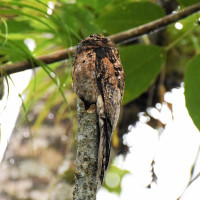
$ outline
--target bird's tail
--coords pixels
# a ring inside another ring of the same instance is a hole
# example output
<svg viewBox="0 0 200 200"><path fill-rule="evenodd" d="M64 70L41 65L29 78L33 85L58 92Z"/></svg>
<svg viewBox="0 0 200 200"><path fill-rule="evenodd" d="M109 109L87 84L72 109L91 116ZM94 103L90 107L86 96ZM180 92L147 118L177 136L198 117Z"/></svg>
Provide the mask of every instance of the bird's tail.
<svg viewBox="0 0 200 200"><path fill-rule="evenodd" d="M103 118L99 117L99 126L100 138L99 143L98 160L98 177L102 185L104 177L104 175L107 169L109 162L110 153L111 145L111 141L112 127L110 122L105 118Z"/></svg>

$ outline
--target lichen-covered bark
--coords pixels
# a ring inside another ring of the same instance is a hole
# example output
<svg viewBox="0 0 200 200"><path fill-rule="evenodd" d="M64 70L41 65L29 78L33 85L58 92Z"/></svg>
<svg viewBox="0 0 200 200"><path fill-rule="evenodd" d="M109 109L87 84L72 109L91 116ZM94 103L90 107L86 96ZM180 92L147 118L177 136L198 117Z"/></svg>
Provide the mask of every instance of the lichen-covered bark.
<svg viewBox="0 0 200 200"><path fill-rule="evenodd" d="M85 111L85 106L83 102L78 98L77 102L78 122L77 148L76 166L75 179L75 188L73 193L74 197L73 196L74 200L96 200L97 184L97 174L98 152L99 139L98 126L98 119L96 113L94 108L94 110L89 112Z"/></svg>

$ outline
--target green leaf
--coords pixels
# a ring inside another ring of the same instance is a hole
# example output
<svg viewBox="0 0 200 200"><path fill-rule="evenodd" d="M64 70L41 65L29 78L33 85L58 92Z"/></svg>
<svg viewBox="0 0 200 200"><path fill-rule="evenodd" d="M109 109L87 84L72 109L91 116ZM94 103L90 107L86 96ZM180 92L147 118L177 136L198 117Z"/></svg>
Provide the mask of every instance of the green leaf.
<svg viewBox="0 0 200 200"><path fill-rule="evenodd" d="M122 63L124 67L125 75L126 79L125 88L125 92L124 96L123 101L124 104L129 102L135 99L136 98L148 89L148 88L153 82L159 73L165 58L163 50L160 47L152 45L146 46L148 45L133 45L135 46L131 46L120 48L120 52Z"/></svg>
<svg viewBox="0 0 200 200"><path fill-rule="evenodd" d="M20 10L14 9L10 10L12 9L2 9L4 10L0 10L0 14L4 14L12 16L16 16L15 15L28 17L28 18L36 21L44 25L50 30L53 32L55 32L55 29L54 31L53 27L50 26L49 23L45 22L45 20L41 20L41 17L35 16L31 14L28 14Z"/></svg>
<svg viewBox="0 0 200 200"><path fill-rule="evenodd" d="M106 32L108 35L120 32L149 22L164 16L165 14L162 8L155 4L148 2L125 2L120 4L107 6L100 14L98 18L97 17L97 22L104 32Z"/></svg>
<svg viewBox="0 0 200 200"><path fill-rule="evenodd" d="M191 117L194 123L200 131L200 66L199 68L200 62L200 55L199 55L195 57L189 62L189 63L187 67L185 76L184 80L185 86L185 92L186 106Z"/></svg>
<svg viewBox="0 0 200 200"><path fill-rule="evenodd" d="M181 4L185 6L189 6L194 4L199 3L199 0L178 0Z"/></svg>
<svg viewBox="0 0 200 200"><path fill-rule="evenodd" d="M32 57L32 55L28 48L24 43L23 41L18 41L6 40L6 42L0 49L0 54L6 57L6 59L9 59L9 61L13 61L14 62L26 59ZM0 35L0 43L2 39L4 39L6 38L2 35Z"/></svg>
<svg viewBox="0 0 200 200"><path fill-rule="evenodd" d="M33 29L30 24L30 21L28 20L24 20L22 21L12 20L11 19L6 21L7 25L9 28L9 33L15 33L24 32L33 31ZM0 27L3 33L6 32L5 27L2 23Z"/></svg>
<svg viewBox="0 0 200 200"><path fill-rule="evenodd" d="M77 0L77 3L81 4L79 5L84 5L90 8L90 7L94 9L95 11L99 11L105 7L106 5L111 4L113 0Z"/></svg>
<svg viewBox="0 0 200 200"><path fill-rule="evenodd" d="M64 28L68 30L69 33L73 32L77 34L71 34L71 42L70 46L76 45L79 41L80 43L81 38L84 38L91 34L99 32L99 28L96 26L95 21L95 17L92 12L88 9L76 4L66 4L66 6L61 7L56 11L60 14L62 21L58 22L58 30L59 32L63 32Z"/></svg>

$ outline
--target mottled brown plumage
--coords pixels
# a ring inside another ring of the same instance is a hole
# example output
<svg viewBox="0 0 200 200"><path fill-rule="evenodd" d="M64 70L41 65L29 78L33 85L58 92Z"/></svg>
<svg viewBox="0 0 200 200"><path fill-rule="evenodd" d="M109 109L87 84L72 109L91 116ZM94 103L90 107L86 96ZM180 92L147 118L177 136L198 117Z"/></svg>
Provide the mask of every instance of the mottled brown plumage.
<svg viewBox="0 0 200 200"><path fill-rule="evenodd" d="M77 46L77 50L75 59L73 65L73 88L76 93L79 97L85 104L87 110L92 104L96 104L96 110L99 120L99 131L100 135L99 144L98 167L98 176L102 184L103 180L104 174L107 168L109 160L111 144L111 135L117 123L120 111L120 105L123 97L124 89L124 74L123 67L120 60L119 52L115 45L111 41L104 37L100 35L91 35L85 39Z"/></svg>

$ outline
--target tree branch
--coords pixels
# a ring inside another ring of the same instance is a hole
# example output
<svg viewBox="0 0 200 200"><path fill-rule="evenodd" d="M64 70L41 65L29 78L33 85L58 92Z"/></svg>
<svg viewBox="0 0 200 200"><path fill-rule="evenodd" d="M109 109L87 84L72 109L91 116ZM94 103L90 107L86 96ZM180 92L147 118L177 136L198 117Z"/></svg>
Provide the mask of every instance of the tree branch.
<svg viewBox="0 0 200 200"><path fill-rule="evenodd" d="M97 174L98 154L99 144L98 121L95 108L89 112L85 110L85 106L83 102L77 97L77 102L78 124L77 147L76 163L75 182L75 188L73 194L73 200L94 200L96 199L97 185L98 185Z"/></svg>
<svg viewBox="0 0 200 200"><path fill-rule="evenodd" d="M188 16L200 10L200 3L191 6L176 13L174 13L154 21L126 31L109 36L108 38L117 44L129 39L139 37L143 35L162 28ZM49 64L60 61L64 60L75 54L76 47L71 47L68 49L64 49L51 54L49 54L42 56L38 57L37 59L47 64ZM32 63L26 60L21 62L10 64L4 65L0 67L0 77L1 75L2 70L7 74L11 74L29 69L31 69L34 67L38 67L37 63Z"/></svg>
<svg viewBox="0 0 200 200"><path fill-rule="evenodd" d="M119 43L125 40L132 38L136 38L145 34L147 34L153 31L158 30L165 27L166 26L178 21L200 10L200 3L198 3L196 4L191 6L176 13L171 14L159 19L141 26L119 33L112 35L107 38L109 38L115 43Z"/></svg>

